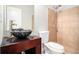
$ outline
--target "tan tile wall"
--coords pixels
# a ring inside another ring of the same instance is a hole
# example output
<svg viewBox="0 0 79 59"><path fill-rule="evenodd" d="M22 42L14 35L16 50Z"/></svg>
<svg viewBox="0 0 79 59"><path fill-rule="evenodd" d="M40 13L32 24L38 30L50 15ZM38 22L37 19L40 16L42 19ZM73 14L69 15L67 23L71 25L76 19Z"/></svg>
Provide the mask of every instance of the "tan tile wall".
<svg viewBox="0 0 79 59"><path fill-rule="evenodd" d="M56 11L52 10L53 9L48 9L48 24L49 36L49 41L56 42L57 42L57 15Z"/></svg>
<svg viewBox="0 0 79 59"><path fill-rule="evenodd" d="M65 49L65 53L79 53L79 7L74 7L76 8L66 9L68 10L63 10L63 11L58 13L58 17L57 22L58 32L57 37L59 37L57 40L59 43L64 45Z"/></svg>

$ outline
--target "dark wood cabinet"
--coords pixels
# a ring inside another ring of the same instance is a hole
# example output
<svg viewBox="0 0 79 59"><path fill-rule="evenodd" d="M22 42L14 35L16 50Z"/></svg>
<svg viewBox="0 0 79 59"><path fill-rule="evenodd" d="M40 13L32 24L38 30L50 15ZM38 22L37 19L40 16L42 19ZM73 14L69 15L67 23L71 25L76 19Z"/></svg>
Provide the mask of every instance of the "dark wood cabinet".
<svg viewBox="0 0 79 59"><path fill-rule="evenodd" d="M24 52L26 54L41 54L41 38L36 36L30 36L29 38L22 40L16 40L15 42L11 42L3 45L0 47L1 51L1 54L18 54L22 52Z"/></svg>

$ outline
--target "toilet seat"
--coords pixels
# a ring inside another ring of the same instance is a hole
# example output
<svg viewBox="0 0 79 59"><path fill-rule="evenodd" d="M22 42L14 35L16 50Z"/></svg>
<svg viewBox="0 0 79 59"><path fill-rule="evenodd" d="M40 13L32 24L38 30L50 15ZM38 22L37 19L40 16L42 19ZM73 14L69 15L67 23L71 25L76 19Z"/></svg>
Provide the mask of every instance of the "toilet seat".
<svg viewBox="0 0 79 59"><path fill-rule="evenodd" d="M61 45L57 43L51 42L46 43L44 44L51 52L54 51L58 53L64 53L64 47Z"/></svg>

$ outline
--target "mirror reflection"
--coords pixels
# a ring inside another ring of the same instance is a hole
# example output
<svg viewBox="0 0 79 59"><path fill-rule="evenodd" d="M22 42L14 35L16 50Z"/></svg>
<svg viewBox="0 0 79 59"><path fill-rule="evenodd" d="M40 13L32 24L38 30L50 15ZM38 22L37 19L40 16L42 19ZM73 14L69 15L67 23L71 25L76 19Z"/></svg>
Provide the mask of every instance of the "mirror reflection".
<svg viewBox="0 0 79 59"><path fill-rule="evenodd" d="M4 27L6 27L4 31L4 36L5 36L9 35L10 37L10 31L13 29L22 28L23 29L27 29L25 30L30 29L31 31L33 26L32 23L34 12L34 6L32 5L6 5L4 9L5 9L5 18L6 16L4 23L5 23Z"/></svg>

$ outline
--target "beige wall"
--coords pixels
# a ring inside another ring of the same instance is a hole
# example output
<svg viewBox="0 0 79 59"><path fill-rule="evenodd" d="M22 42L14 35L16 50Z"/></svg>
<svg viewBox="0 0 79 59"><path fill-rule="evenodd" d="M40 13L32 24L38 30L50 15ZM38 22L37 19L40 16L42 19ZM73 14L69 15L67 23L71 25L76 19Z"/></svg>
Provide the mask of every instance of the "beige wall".
<svg viewBox="0 0 79 59"><path fill-rule="evenodd" d="M65 48L65 53L79 53L79 45L78 47L79 43L79 7L74 7L76 8L71 8L66 10L62 10L64 11L58 13L58 32L61 38L64 38L62 39L58 39L58 42L61 43L63 42L63 44Z"/></svg>
<svg viewBox="0 0 79 59"><path fill-rule="evenodd" d="M48 7L45 5L36 5L34 9L34 22L35 20L34 26L35 24L34 31L34 35L38 35L38 32L41 31L48 31Z"/></svg>

